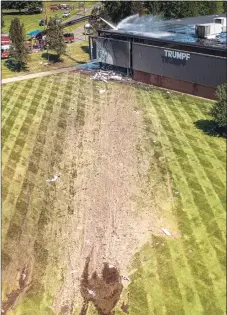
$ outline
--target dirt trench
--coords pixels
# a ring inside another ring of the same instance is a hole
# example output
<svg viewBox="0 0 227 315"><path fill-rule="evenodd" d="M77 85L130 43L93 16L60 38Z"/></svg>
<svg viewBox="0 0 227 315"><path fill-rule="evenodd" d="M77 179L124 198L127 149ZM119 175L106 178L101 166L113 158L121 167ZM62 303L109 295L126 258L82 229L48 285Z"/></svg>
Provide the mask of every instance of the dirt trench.
<svg viewBox="0 0 227 315"><path fill-rule="evenodd" d="M99 285L103 280L102 272L105 264L113 265L120 275L127 275L132 257L149 238L150 230L157 231L158 222L157 209L157 202L147 180L147 175L152 157L151 152L142 151L142 158L138 156L138 143L143 148L144 124L141 111L135 111L136 101L134 92L128 93L127 87L122 87L118 94L112 92L115 87L109 85L106 93L101 96L94 95L94 104L87 102L84 113L84 125L80 133L69 136L65 156L69 157L77 170L74 186L75 194L72 200L73 213L63 228L66 232L68 242L65 246L68 250L70 262L66 268L64 282L56 295L53 307L60 313L61 307L72 304L77 305L83 304L84 314L87 306L87 300L81 299L80 281L87 257L90 257L88 288L94 280L94 274ZM166 205L167 189L164 182L159 206ZM98 305L102 305L101 300L95 300ZM89 256L92 248L92 256ZM71 315L70 311L65 315ZM100 313L105 315L110 313Z"/></svg>

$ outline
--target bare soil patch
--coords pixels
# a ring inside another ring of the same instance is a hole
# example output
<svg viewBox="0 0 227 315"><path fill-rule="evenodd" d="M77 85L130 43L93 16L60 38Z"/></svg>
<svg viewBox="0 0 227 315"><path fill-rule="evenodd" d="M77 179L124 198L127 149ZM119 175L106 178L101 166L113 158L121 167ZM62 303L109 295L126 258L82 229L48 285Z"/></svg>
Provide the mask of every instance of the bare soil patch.
<svg viewBox="0 0 227 315"><path fill-rule="evenodd" d="M70 214L63 228L65 232L67 241L64 245L67 250L70 262L65 270L64 282L55 299L54 309L59 310L70 297L72 301L80 299L79 286L80 276L82 275L86 260L92 249L93 253L89 263L88 284L92 283L93 275L96 274L99 284L102 278L103 264L110 264L121 274L127 275L128 271L127 267L134 254L149 237L149 230L153 229L154 234L158 232L159 208L157 212L157 202L167 205L168 194L167 183L162 183L163 188L161 192L163 203L152 196L154 192L150 191L147 175L150 161L149 152L142 152L142 157L138 157L137 143L142 141L144 131L142 113L135 112L135 95L129 95L126 87L122 87L118 94L113 93L114 86L108 85L108 93L98 97L98 93L93 95L93 102L85 102L83 125L78 131L69 130L64 155L70 160L76 175L70 182L71 187ZM59 198L57 202L58 206L65 207L65 200ZM86 309L87 302L82 306ZM137 205L142 199L142 205ZM127 286L127 280L123 284ZM108 288L105 293L108 295Z"/></svg>

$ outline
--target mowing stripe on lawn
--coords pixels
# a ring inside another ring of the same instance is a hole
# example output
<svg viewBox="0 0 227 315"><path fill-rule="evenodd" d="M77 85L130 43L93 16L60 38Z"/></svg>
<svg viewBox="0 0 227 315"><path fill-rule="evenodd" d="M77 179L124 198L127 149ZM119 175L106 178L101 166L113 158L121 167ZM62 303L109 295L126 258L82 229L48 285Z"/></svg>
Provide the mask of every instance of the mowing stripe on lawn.
<svg viewBox="0 0 227 315"><path fill-rule="evenodd" d="M32 125L32 119L36 113L36 109L31 102L27 108L27 103L22 105L21 110L18 108L17 118L13 128L11 132L8 136L7 147L7 151L5 151L3 146L3 162L6 166L3 170L3 175L5 179L5 183L3 192L3 196L7 193L9 184L10 184L15 172L16 165L19 161L20 157L20 153L24 147L25 143L24 137L26 137L30 128ZM33 101L37 96L32 94ZM28 107L28 111L24 111L27 109ZM9 141L11 145L9 147ZM10 163L9 161L10 158Z"/></svg>
<svg viewBox="0 0 227 315"><path fill-rule="evenodd" d="M201 192L204 188L207 198L210 198L209 202L213 207L213 209L218 208L217 207L218 204L220 209L217 214L216 212L215 215L220 214L224 215L223 208L223 198L220 198L220 194L223 190L224 193L224 186L220 187L218 193L211 181L210 182L205 179L208 178L209 178L208 171L207 173L208 168L206 166L204 167L201 163L201 166L203 166L203 171L205 171L205 175L207 176L203 176L204 180L203 188L200 186L199 188L199 183L195 182L193 182L194 187L195 186L197 185L198 190L201 190ZM190 156L190 160L193 161L193 158L196 164L194 166L194 170L198 164L199 165L195 159L194 159L193 155L185 155L184 158L185 159L189 157ZM198 157L199 154L196 155L199 160L200 161L201 161L201 157L200 160ZM200 178L202 178L202 174L200 172ZM190 146L192 147L191 143L189 141ZM175 142L176 142L176 138L174 137ZM190 172L191 174L192 170L190 170ZM215 194L213 193L215 190ZM215 204L215 208L214 207Z"/></svg>
<svg viewBox="0 0 227 315"><path fill-rule="evenodd" d="M28 95L27 93L25 97L20 96L25 92L31 88L34 81L27 81L25 85L23 83L23 88L20 92L10 113L4 123L2 129L2 142L4 146L4 143L11 134L10 132L12 127L14 126L16 119L20 111L20 107L22 103L23 106L23 103ZM3 100L3 103L5 103L7 107L8 103L9 102Z"/></svg>
<svg viewBox="0 0 227 315"><path fill-rule="evenodd" d="M26 202L26 198L27 188L29 188L31 195L35 186L35 182L31 181L33 176L36 181L36 171L34 174L35 169L33 168L33 164L34 159L37 155L37 141L34 142L33 150L29 159L26 174L23 181L21 191L18 197L15 209L15 215L10 223L12 227L10 231L16 226L16 222L20 222L24 220L27 212L29 210ZM37 138L39 135L39 130L43 131L45 124L49 123L49 119L44 119L48 116L49 117L51 112L53 108L54 102L55 101L51 95L47 99L46 97L47 103L46 101L46 106L39 129L37 133ZM6 244L4 248L4 252L6 255L10 255L10 245L14 244L14 247L17 247L17 243L13 243L11 232L6 240ZM35 207L35 216L33 215L30 217L32 218L36 217L37 213L37 207ZM35 168L38 166L34 164ZM54 87L52 91L56 88ZM41 150L43 147L41 145ZM22 230L20 234L21 237ZM34 234L34 230L32 234L30 235ZM5 265L7 266L7 261ZM45 140L45 134L44 137ZM33 210L34 212L34 207Z"/></svg>
<svg viewBox="0 0 227 315"><path fill-rule="evenodd" d="M20 138L25 138L24 145L18 153L19 157L23 157L16 163L13 164L15 165L14 172L11 174L13 178L9 178L11 185L5 187L4 191L5 193L9 192L9 196L6 196L4 203L4 207L8 209L15 209L14 214L14 221L22 224L25 216L24 210L25 212L27 208L26 202L21 204L20 195L21 197L21 190L23 190L26 196L27 190L24 186L23 182L21 182L21 178L25 179L26 172L27 170L28 160L33 144L34 146L34 138L36 137L41 119L39 116L36 124L34 124L35 118L28 131L27 136L24 132L24 135L21 134L23 130L23 124L19 134L18 132L18 137L16 141ZM41 99L40 100L39 106L36 107L36 113L40 109L44 114L45 109L43 106ZM49 78L45 80L47 84L46 88L47 90L49 85L53 79ZM9 225L9 218L13 216L7 211L7 220ZM12 158L10 155L9 161L11 165ZM5 228L3 232L7 232L7 228ZM3 235L3 244L4 242L5 235ZM25 165L23 160L24 158L26 163ZM4 177L4 182L6 179L8 177ZM12 195L15 196L12 201ZM18 197L20 206L18 206ZM30 142L31 148L28 146ZM7 226L6 221L4 226ZM40 81L39 79L36 83ZM6 212L4 214L6 217ZM16 174L16 177L13 175ZM8 190L5 189L8 188Z"/></svg>
<svg viewBox="0 0 227 315"><path fill-rule="evenodd" d="M52 204L52 209L58 209L55 206L55 194L51 192L50 188L43 193L43 206L41 206L41 210L37 224L38 230L36 241L36 247L40 249L35 249L35 255L36 259L34 267L35 271L34 285L30 289L30 294L34 295L38 294L43 286L42 280L45 276L45 271L47 267L48 252L45 248L46 244L49 241L44 238L45 234L45 227L46 223L50 220L52 216L55 216L55 211L52 210L48 211L49 207L49 204ZM64 141L66 134L66 127L62 128L62 124L58 122L62 121L62 117L66 117L68 111L70 107L68 96L69 88L68 91L64 93L59 110L58 121L56 125L56 136L52 144L52 150L49 152L54 152L56 147L58 144L60 138L61 143L64 147ZM58 167L59 164L64 161L63 148L59 151L58 149L58 155L51 154L49 161L49 165L48 170L51 171L54 167ZM46 252L46 258L44 262L38 253L43 251ZM70 86L69 81L67 83L68 88ZM71 85L71 89L74 87Z"/></svg>
<svg viewBox="0 0 227 315"><path fill-rule="evenodd" d="M183 292L192 292L188 295L192 295L198 305L200 305L201 305L199 299L192 281L191 282L191 277L189 267L186 260L184 258L182 262L182 260L176 259L176 252L178 252L178 256L182 258L184 257L183 247L181 246L181 242L177 241L177 245L174 247L174 251L172 251L172 247L176 244L172 243L173 244L169 243L169 247L170 251L171 252L175 253L175 258L173 254L172 260L174 261L173 268L176 276L177 274L179 279L179 274L183 268L187 268L187 274L183 271L181 278L178 282L179 282L180 290ZM187 315L190 308L190 304L188 304L193 302L191 301L185 300L185 294L182 293L182 297L184 301L184 307L187 308ZM153 115L152 114L152 119L150 119L150 123L153 128L152 132L155 131L160 130L155 123L157 119L153 119ZM164 245L161 238L158 240L154 241L154 245L156 244L160 246L160 243ZM161 314L161 311L156 309L156 312L150 314ZM149 99L145 98L144 97L144 102L145 104L149 103ZM155 254L152 254L152 265L153 263L154 257L156 257ZM157 287L156 286L155 291L158 291L162 289ZM151 297L151 302L152 303L156 303L157 299L156 298L153 302ZM163 298L160 299L161 303L161 304L160 308L163 304L162 305ZM154 294L150 294L151 296L152 297L156 294L152 293ZM164 280L168 283L168 278ZM169 258L164 255L165 259ZM179 262L179 266L177 269L178 261ZM156 271L154 274L156 279ZM202 314L202 310L201 312L196 314ZM183 310L182 313L178 313L183 315ZM181 250L179 250L179 247L181 247ZM200 310L202 309L201 306L200 306ZM162 287L165 288L165 285ZM150 266L149 269L150 271ZM156 280L151 280L154 281Z"/></svg>
<svg viewBox="0 0 227 315"><path fill-rule="evenodd" d="M30 129L31 137L31 144L33 144L32 138L36 136L36 130L32 130L34 129L34 127L32 124ZM30 150L28 150L27 155L28 153L27 158L30 153ZM27 164L23 165L26 166L26 165ZM28 165L28 162L27 163Z"/></svg>
<svg viewBox="0 0 227 315"><path fill-rule="evenodd" d="M209 204L205 202L207 201L203 199L202 203L200 205L200 199L203 198L203 194L199 188L199 186L197 186L198 191L192 190L193 197L196 205L199 205L200 215L203 219L203 221L208 222L210 216L213 216L213 224L216 224L216 221L214 220L214 216L212 213L212 209L210 208L210 211L208 216L207 211L201 211L201 210L203 207L203 205L207 205L207 209L209 209ZM214 226L214 230L213 231L212 229L210 233L208 229L209 226L206 227L206 228L210 236L212 236L212 234L210 234L214 231L216 232L216 236L222 241L224 240L222 237L221 233L220 235L220 230L218 227ZM190 188L190 183L187 177L187 182ZM193 174L193 170L191 167L190 172L191 170L191 174ZM200 193L197 192L200 191ZM159 109L160 111L160 108ZM178 151L177 152L178 154ZM201 186L200 187L201 189Z"/></svg>
<svg viewBox="0 0 227 315"><path fill-rule="evenodd" d="M204 137L205 141L203 142L206 142L212 150L211 153L215 154L215 155L219 160L220 158L220 152L222 152L223 148L223 146L222 145L217 143L217 139L215 137L207 136L207 135ZM190 118L193 123L197 121L198 119L198 117L206 119L208 118L207 111L208 113L208 108L204 115L200 110L198 116L195 116L195 119L193 119L194 113L193 104L196 105L194 101L189 105L191 106L185 106L186 100L184 100L185 103L181 104L182 107ZM225 155L223 154L222 153L222 158L225 159ZM221 161L224 162L224 161L225 160ZM178 101L179 103L179 100Z"/></svg>
<svg viewBox="0 0 227 315"><path fill-rule="evenodd" d="M162 111L160 111L160 106L162 106L162 104L157 104L157 106L155 106L155 110L159 113L162 118L160 121L162 125L163 122L163 112L165 116L165 113ZM185 218L181 224L184 228L184 224L185 225L189 228L189 227L191 223L189 218L188 223L188 225L185 220ZM201 300L203 304L203 308L206 308L207 299L205 302L204 297L200 297L200 301ZM175 156L175 164L178 164L177 171L178 174L179 172L179 165L178 161ZM215 306L213 310L218 312L219 313L221 312L220 308ZM203 281L206 280L207 282L207 277L209 273L207 269L205 277ZM199 269L194 269L198 275L202 274L197 272L199 272ZM210 293L210 298L215 293L211 290ZM202 261L202 256L200 256L200 260L198 255L196 258L197 259L201 261ZM196 242L194 238L194 248L196 248ZM192 231L196 229L194 228L192 229L191 230L191 234L193 234L193 232ZM185 192L183 193L186 194L185 188L181 190ZM198 283L199 283L197 280L196 285L198 289ZM179 213L178 214L177 218L181 217ZM184 172L182 172L181 176L184 176ZM190 230L188 229L187 230L187 235ZM145 105L147 102L147 98L145 102L144 100ZM168 143L168 146L172 144L173 143ZM179 179L177 178L175 178L175 181ZM210 283L212 283L212 281L210 278ZM217 288L217 281L215 284ZM153 107L154 110L153 104L150 105ZM165 131L166 129L166 123L165 125ZM170 126L168 123L168 127L170 128ZM190 190L190 188L188 191L189 194ZM218 298L218 293L216 295ZM188 264L191 266L191 263ZM185 211L184 216L186 212L187 211ZM216 250L213 248L212 246L213 250ZM198 247L198 251L199 253L199 249ZM195 263L193 260L193 264ZM215 257L217 257L216 254ZM200 278L201 277L197 278L200 279Z"/></svg>
<svg viewBox="0 0 227 315"><path fill-rule="evenodd" d="M222 257L223 257L223 256L222 255Z"/></svg>
<svg viewBox="0 0 227 315"><path fill-rule="evenodd" d="M205 212L200 212L209 217L209 219L214 219L215 218L215 214L213 211L211 206L210 205L210 201L212 205L212 200L209 200L209 196L206 195L206 191L204 191L203 187L204 186L200 184L200 182L202 178L202 172L204 172L204 168L200 164L196 154L194 153L193 155L193 159L188 157L188 153L187 151L184 155L184 162L187 161L187 165L188 165L190 169L189 172L190 176L194 172L195 176L195 180L194 182L193 180L191 185L189 177L187 180L189 185L193 191L194 195L196 195L196 199L202 199L202 204L206 207L207 211ZM171 111L169 111L168 106L166 106L166 110L167 114L166 116L169 123L169 126L174 125L175 127L172 132L175 132L175 139L178 139L178 131L177 129L178 123L175 117L173 116ZM210 184L210 188L212 191L213 187L211 181ZM190 141L186 141L188 142L188 147L191 148L190 145ZM182 146L181 154L182 153L184 153L184 149ZM184 133L181 133L181 136L183 140ZM210 182L205 180L205 184ZM206 180L206 171L204 176ZM196 192L200 191L200 193L199 194ZM163 110L161 114L164 114ZM194 161L193 160L195 159L195 163L193 163ZM218 226L216 229L219 230ZM192 152L194 152L193 149L192 148ZM180 142L179 140L179 144L180 146ZM160 106L159 109L160 111ZM197 171L198 168L198 173Z"/></svg>
<svg viewBox="0 0 227 315"><path fill-rule="evenodd" d="M8 159L16 163L20 160L20 152L25 144L27 135L29 134L29 130L31 126L35 123L37 111L40 107L42 110L42 105L41 101L42 97L42 94L38 94L37 91L41 90L41 79L37 82L32 82L36 85L36 89L34 89L34 93L30 94L30 98L32 96L31 102L26 102L26 98L20 107L18 105L17 113L17 117L15 118L15 122L13 126L12 133L11 131L9 137L15 141L13 144L10 155L6 156L4 163L7 164Z"/></svg>
<svg viewBox="0 0 227 315"><path fill-rule="evenodd" d="M7 165L3 171L3 174L6 180L6 184L4 188L4 194L8 193L7 192L7 187L11 182L13 178L15 171L17 163L19 162L21 157L20 154L24 147L26 143L26 138L29 134L29 129L32 133L33 125L35 122L34 118L38 107L33 105L34 99L37 99L37 97L34 93L33 100L29 105L27 113L25 110L27 104L26 103L22 105L21 110L22 113L18 113L18 119L17 117L18 124L15 123L15 126L12 131L10 136L11 150L4 154L3 159L5 165ZM16 131L14 134L14 129ZM39 99L40 101L40 96Z"/></svg>
<svg viewBox="0 0 227 315"><path fill-rule="evenodd" d="M195 139L196 144L197 142L196 149L199 150L203 151L202 152L204 155L204 152L213 154L215 162L220 164L220 166L219 167L223 170L221 171L225 172L222 161L218 162L221 157L222 156L222 158L225 158L224 154L222 155L220 157L220 151L221 153L223 149L222 146L219 146L218 151L219 149L219 154L216 154L216 150L213 150L212 146L210 144L210 136L206 136L206 141L203 141L203 143L199 143L201 142L197 139L199 138ZM174 98L172 98L170 104L168 104L169 108L172 104L175 110L176 109L183 120L185 120L185 119L187 116L192 123L192 127L195 121L192 119L191 118L187 111L187 106L181 106L180 109L182 110L179 110L179 106L182 104L180 104L178 99ZM201 150L201 148L201 144L204 146L204 144L207 148L207 150ZM213 142L211 143L215 142L215 140L217 139L213 138ZM205 119L207 119L207 116L204 116ZM197 118L202 116L202 115L201 111L201 116L198 116ZM178 107L177 105L178 103Z"/></svg>
<svg viewBox="0 0 227 315"><path fill-rule="evenodd" d="M3 122L5 122L5 116L7 118L14 106L17 101L17 99L26 83L25 81L21 86L15 83L13 83L9 84L10 88L9 89L8 85L2 85L2 115L3 113L2 118L2 126L3 128Z"/></svg>

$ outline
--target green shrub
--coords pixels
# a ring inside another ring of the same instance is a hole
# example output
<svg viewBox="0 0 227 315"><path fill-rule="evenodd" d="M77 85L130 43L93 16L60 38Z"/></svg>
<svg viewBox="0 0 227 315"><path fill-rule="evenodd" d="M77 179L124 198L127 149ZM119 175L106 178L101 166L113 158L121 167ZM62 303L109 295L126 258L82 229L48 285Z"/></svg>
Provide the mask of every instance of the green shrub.
<svg viewBox="0 0 227 315"><path fill-rule="evenodd" d="M210 114L215 122L219 128L223 129L227 128L227 83L224 84L219 86L218 87L216 93L217 99L216 103L213 106L210 111Z"/></svg>

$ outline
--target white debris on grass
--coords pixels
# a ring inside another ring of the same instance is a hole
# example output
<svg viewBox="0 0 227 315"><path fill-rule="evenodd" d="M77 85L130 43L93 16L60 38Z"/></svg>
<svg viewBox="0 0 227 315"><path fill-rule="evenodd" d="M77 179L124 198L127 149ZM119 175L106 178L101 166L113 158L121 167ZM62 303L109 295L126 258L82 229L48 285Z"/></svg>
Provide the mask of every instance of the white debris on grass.
<svg viewBox="0 0 227 315"><path fill-rule="evenodd" d="M54 178L51 179L47 179L46 182L53 182L57 180L59 177L60 179L60 173L56 173L54 177Z"/></svg>
<svg viewBox="0 0 227 315"><path fill-rule="evenodd" d="M88 288L88 293L92 295L93 296L95 296L95 292L93 290L89 290Z"/></svg>
<svg viewBox="0 0 227 315"><path fill-rule="evenodd" d="M105 90L99 90L100 95L101 94L105 93Z"/></svg>
<svg viewBox="0 0 227 315"><path fill-rule="evenodd" d="M161 229L167 236L171 236L171 233L167 230L165 228L161 228Z"/></svg>
<svg viewBox="0 0 227 315"><path fill-rule="evenodd" d="M109 267L110 269L115 268L113 265L109 264Z"/></svg>
<svg viewBox="0 0 227 315"><path fill-rule="evenodd" d="M124 81L131 81L131 79L113 71L101 70L100 70L96 72L95 73L92 77L91 75L91 79L105 82L106 84L109 80Z"/></svg>

